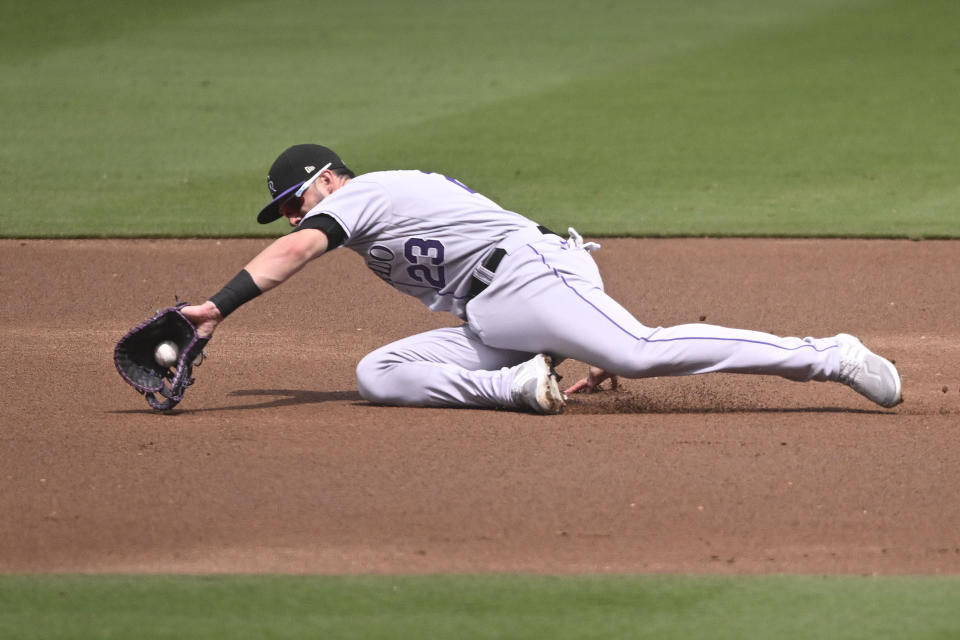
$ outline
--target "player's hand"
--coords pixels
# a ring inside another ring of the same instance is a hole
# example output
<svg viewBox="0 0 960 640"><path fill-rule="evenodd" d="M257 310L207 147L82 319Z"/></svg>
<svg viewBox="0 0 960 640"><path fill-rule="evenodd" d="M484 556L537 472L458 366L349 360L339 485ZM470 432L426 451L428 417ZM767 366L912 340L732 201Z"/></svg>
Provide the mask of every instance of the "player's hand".
<svg viewBox="0 0 960 640"><path fill-rule="evenodd" d="M199 305L192 305L186 306L181 309L181 313L194 324L200 337L207 338L211 337L216 327L222 319L222 315L220 311L213 302L208 301Z"/></svg>
<svg viewBox="0 0 960 640"><path fill-rule="evenodd" d="M618 377L600 368L590 366L588 376L574 384L564 391L565 394L581 393L593 393L601 390L601 384L606 380L611 380L611 389L615 391L618 387Z"/></svg>

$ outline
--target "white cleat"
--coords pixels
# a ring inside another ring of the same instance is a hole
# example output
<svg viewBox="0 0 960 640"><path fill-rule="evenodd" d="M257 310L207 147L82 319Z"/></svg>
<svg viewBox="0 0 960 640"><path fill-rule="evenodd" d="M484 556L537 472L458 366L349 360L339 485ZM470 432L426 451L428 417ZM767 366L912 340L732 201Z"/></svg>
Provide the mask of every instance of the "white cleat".
<svg viewBox="0 0 960 640"><path fill-rule="evenodd" d="M868 349L854 336L847 334L837 334L836 339L840 346L840 368L838 380L879 405L889 408L902 402L901 387L901 379L893 363L875 354Z"/></svg>
<svg viewBox="0 0 960 640"><path fill-rule="evenodd" d="M514 402L518 407L531 409L537 413L546 414L557 414L561 413L565 404L565 398L558 386L557 376L553 370L551 358L544 354L539 354L532 359L514 367L514 376L511 386L511 394Z"/></svg>

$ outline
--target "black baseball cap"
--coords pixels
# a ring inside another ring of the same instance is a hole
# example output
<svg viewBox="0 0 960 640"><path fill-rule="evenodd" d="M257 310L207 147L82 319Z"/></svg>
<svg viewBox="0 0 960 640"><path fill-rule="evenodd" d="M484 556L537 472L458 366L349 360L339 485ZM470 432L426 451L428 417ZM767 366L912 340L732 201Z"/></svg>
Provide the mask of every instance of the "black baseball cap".
<svg viewBox="0 0 960 640"><path fill-rule="evenodd" d="M344 163L334 151L324 146L312 144L302 144L289 147L278 157L271 167L266 182L273 199L258 214L257 221L263 225L281 217L280 205L288 198L312 176L329 164L330 169L346 168Z"/></svg>

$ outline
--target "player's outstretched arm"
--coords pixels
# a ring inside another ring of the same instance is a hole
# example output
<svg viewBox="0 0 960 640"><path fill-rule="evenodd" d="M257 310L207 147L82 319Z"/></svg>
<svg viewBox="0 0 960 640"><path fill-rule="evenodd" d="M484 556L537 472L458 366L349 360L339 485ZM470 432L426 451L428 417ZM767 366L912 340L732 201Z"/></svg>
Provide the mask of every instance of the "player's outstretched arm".
<svg viewBox="0 0 960 640"><path fill-rule="evenodd" d="M564 394L582 393L580 392L592 393L600 390L600 385L607 379L611 379L611 389L615 390L618 386L618 380L617 376L597 367L590 367L587 377L577 382L565 390Z"/></svg>
<svg viewBox="0 0 960 640"><path fill-rule="evenodd" d="M304 229L277 239L259 254L220 291L203 304L182 307L181 312L196 326L199 336L209 338L218 324L238 307L262 293L279 285L300 270L309 261L323 254L328 246L327 236L321 231L312 229Z"/></svg>
<svg viewBox="0 0 960 640"><path fill-rule="evenodd" d="M245 268L261 292L274 288L285 281L301 269L310 261L324 253L328 247L328 241L325 232L315 229L301 229L276 240L253 259Z"/></svg>

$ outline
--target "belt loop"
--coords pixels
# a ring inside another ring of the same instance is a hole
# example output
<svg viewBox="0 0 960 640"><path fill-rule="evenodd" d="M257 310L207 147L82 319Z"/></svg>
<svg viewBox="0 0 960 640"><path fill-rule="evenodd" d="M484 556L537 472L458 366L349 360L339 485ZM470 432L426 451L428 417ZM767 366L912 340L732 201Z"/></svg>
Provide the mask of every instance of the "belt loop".
<svg viewBox="0 0 960 640"><path fill-rule="evenodd" d="M467 295L468 301L483 292L489 285L492 281L494 273L499 266L506 252L503 248L498 247L493 250L482 262L480 266L476 268L471 278L470 288Z"/></svg>

